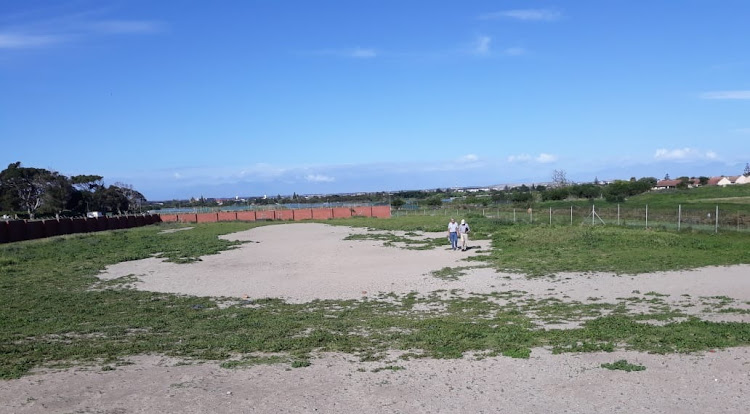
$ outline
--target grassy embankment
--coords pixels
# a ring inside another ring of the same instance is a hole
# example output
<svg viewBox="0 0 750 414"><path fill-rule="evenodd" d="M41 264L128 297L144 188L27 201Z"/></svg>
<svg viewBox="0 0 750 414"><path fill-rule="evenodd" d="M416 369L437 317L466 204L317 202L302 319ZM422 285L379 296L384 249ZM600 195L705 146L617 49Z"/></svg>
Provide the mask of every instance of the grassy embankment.
<svg viewBox="0 0 750 414"><path fill-rule="evenodd" d="M129 277L104 283L94 276L107 265L156 255L185 264L205 255L236 247L238 243L217 239L218 235L251 228L260 223L216 223L195 225L193 230L164 234L159 231L181 225L161 225L0 245L0 378L17 378L35 367L95 363L108 370L116 367L128 355L156 353L188 358L223 360L226 367L283 362L298 368L309 364L309 358L316 351L337 351L355 354L364 359L380 359L388 349L406 350L411 357L455 358L470 350L485 355L528 356L533 347L548 346L556 352L610 350L620 347L651 352L685 352L750 344L750 323L710 323L685 315L653 293L618 299L617 303L563 301L556 299L537 300L519 291L500 291L488 295L448 296L391 295L377 299L289 304L272 298L220 308L212 298L137 291L126 288ZM750 238L737 234L680 234L619 228L599 228L512 226L477 217L469 217L476 237L491 237L495 248L481 259L498 268L540 275L563 271L592 271L637 272L750 262ZM444 218L427 216L385 220L351 219L335 223L409 231L444 231ZM706 298L704 302L730 312L745 312L732 307L732 298ZM583 320L577 329L553 329L550 325ZM649 307L647 314L631 312L631 308L646 303ZM644 319L671 322L661 326L639 323ZM441 236L422 247L429 248L440 245Z"/></svg>

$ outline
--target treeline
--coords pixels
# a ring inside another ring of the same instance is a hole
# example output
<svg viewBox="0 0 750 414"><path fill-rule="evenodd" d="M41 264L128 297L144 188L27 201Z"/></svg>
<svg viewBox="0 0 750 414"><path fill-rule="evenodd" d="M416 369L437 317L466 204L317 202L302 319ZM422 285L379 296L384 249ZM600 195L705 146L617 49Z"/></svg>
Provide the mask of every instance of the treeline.
<svg viewBox="0 0 750 414"><path fill-rule="evenodd" d="M0 212L7 215L31 218L42 216L73 216L84 215L91 210L106 213L121 214L129 212L139 212L146 201L145 197L130 185L121 183L105 186L102 181L104 177L96 175L80 175L68 177L57 172L39 168L23 167L19 161L11 164L0 173Z"/></svg>
<svg viewBox="0 0 750 414"><path fill-rule="evenodd" d="M507 187L501 190L493 189L487 191L481 190L469 193L455 190L418 191L398 192L392 194L393 198L391 205L395 208L400 208L408 204L432 207L439 207L447 200L454 204L487 206L497 204L512 204L528 207L537 202L558 201L575 199L579 200L584 199L592 200L602 198L610 202L622 202L628 197L647 192L656 185L658 179L651 177L645 177L640 179L619 180L606 184L602 184L597 181L590 183L573 184L567 183L550 187L543 185L519 186L511 188Z"/></svg>
<svg viewBox="0 0 750 414"><path fill-rule="evenodd" d="M586 199L603 198L610 202L622 202L628 197L647 192L656 185L657 179L653 177L645 177L640 179L631 178L629 181L623 180L618 180L606 185L599 185L595 183L578 184L562 187L551 188L541 192L541 201L560 200L564 200L572 197L580 199Z"/></svg>

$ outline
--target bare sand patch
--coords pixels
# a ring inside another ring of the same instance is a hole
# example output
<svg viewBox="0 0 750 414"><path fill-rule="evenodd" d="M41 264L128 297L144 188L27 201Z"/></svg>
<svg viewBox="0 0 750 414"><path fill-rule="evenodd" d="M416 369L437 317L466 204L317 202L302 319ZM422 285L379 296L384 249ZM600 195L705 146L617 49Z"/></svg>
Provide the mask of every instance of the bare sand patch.
<svg viewBox="0 0 750 414"><path fill-rule="evenodd" d="M471 249L465 252L451 250L446 239L446 247L430 250L409 250L393 246L387 247L380 240L343 240L351 234L366 233L366 229L310 223L296 223L261 227L224 236L228 239L249 242L234 249L203 257L201 261L187 264L174 264L155 258L120 263L109 267L99 277L103 279L112 279L132 274L140 280L134 284L136 289L201 296L264 298L269 297L281 298L296 303L320 299L355 299L380 293L428 292L433 290L463 287L460 283L445 281L429 276L429 272L446 267L471 266L463 259L489 247L489 241L470 241ZM443 237L445 233L429 234L425 236Z"/></svg>
<svg viewBox="0 0 750 414"><path fill-rule="evenodd" d="M223 369L212 363L178 366L178 361L156 356L132 357L134 364L103 372L98 369L80 369L30 376L0 384L0 398L4 403L3 412L22 413L58 412L101 413L150 413L165 412L198 413L214 412L225 413L501 413L745 413L750 400L746 393L750 383L750 349L737 348L698 355L655 355L627 352L552 355L544 350L535 350L529 360L508 358L359 362L347 355L323 354L307 368L289 369L287 365L257 366L246 369ZM620 359L646 366L647 371L635 372L612 371L599 367L603 363L611 363ZM404 369L382 369L389 365Z"/></svg>

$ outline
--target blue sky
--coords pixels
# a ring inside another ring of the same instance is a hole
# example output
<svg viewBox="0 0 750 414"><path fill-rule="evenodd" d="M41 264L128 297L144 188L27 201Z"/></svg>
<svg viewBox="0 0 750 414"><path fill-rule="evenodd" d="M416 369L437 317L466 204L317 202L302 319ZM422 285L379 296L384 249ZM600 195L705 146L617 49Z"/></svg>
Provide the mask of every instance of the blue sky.
<svg viewBox="0 0 750 414"><path fill-rule="evenodd" d="M149 199L373 191L550 182L553 170L565 170L569 179L587 181L648 176L737 175L750 159L750 2L744 0L624 1L215 1L55 1L7 0L0 3L0 167L20 160L24 165L55 170L67 175L100 174L108 185L118 181L131 184Z"/></svg>

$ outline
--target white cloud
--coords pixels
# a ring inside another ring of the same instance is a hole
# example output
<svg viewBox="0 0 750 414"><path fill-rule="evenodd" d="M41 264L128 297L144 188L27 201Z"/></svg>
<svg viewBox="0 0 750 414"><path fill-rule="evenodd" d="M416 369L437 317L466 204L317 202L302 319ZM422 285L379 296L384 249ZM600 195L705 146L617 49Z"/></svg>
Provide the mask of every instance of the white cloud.
<svg viewBox="0 0 750 414"><path fill-rule="evenodd" d="M512 10L508 10L484 14L479 16L479 20L492 20L505 19L507 18L524 21L555 21L560 19L562 15L559 11L551 9L516 9Z"/></svg>
<svg viewBox="0 0 750 414"><path fill-rule="evenodd" d="M686 148L670 149L657 149L654 155L655 160L680 161L686 161L706 159L713 160L718 159L718 155L713 151L705 151L705 152L693 148L685 147Z"/></svg>
<svg viewBox="0 0 750 414"><path fill-rule="evenodd" d="M732 91L715 91L702 93L700 96L702 99L719 100L745 100L750 99L750 90L734 90Z"/></svg>
<svg viewBox="0 0 750 414"><path fill-rule="evenodd" d="M328 176L320 174L308 174L305 178L306 181L311 182L334 182L335 178Z"/></svg>
<svg viewBox="0 0 750 414"><path fill-rule="evenodd" d="M475 162L479 160L479 158L477 155L473 154L468 154L463 156L458 159L462 162L467 162L465 163L471 162Z"/></svg>
<svg viewBox="0 0 750 414"><path fill-rule="evenodd" d="M174 178L179 179L183 178L182 177L182 175L178 172L176 172L173 174Z"/></svg>
<svg viewBox="0 0 750 414"><path fill-rule="evenodd" d="M535 161L539 163L551 163L557 161L558 157L555 155L543 153L539 154L535 159Z"/></svg>
<svg viewBox="0 0 750 414"><path fill-rule="evenodd" d="M377 56L377 52L373 49L365 48L360 48L358 47L353 50L349 55L350 57L359 58L373 58Z"/></svg>
<svg viewBox="0 0 750 414"><path fill-rule="evenodd" d="M488 36L479 36L476 40L473 47L472 52L478 55L487 55L490 51L490 46L492 39Z"/></svg>

